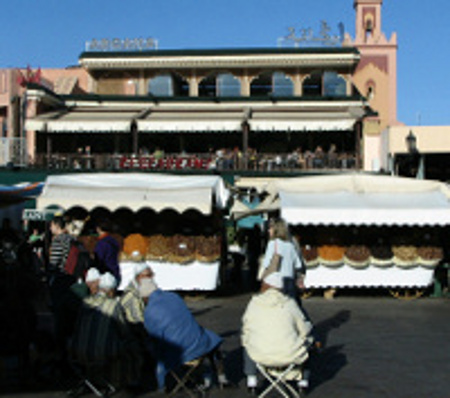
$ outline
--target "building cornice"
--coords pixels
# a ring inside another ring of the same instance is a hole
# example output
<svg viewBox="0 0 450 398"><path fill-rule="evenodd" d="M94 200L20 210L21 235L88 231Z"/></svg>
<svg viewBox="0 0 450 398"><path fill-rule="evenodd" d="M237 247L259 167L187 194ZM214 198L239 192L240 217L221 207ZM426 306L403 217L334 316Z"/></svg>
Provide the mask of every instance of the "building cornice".
<svg viewBox="0 0 450 398"><path fill-rule="evenodd" d="M83 53L79 58L80 65L89 70L107 69L111 70L132 69L180 69L213 68L243 68L314 67L326 68L333 67L354 67L360 59L360 53L353 48L339 48L339 52L334 49L314 50L290 51L281 50L265 51L231 51L202 51L188 52L174 51L135 53L106 53Z"/></svg>

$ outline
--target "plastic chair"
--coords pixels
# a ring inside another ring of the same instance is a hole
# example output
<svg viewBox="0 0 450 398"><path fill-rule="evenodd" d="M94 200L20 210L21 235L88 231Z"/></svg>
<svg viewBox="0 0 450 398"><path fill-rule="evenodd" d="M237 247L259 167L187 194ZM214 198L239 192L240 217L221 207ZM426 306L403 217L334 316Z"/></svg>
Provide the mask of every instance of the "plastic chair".
<svg viewBox="0 0 450 398"><path fill-rule="evenodd" d="M257 362L256 366L261 375L266 379L269 384L259 395L258 398L263 398L273 390L277 390L284 398L304 398L304 392L296 389L288 382L293 379L293 373L299 374L298 365L294 363L284 366L268 366L258 363Z"/></svg>

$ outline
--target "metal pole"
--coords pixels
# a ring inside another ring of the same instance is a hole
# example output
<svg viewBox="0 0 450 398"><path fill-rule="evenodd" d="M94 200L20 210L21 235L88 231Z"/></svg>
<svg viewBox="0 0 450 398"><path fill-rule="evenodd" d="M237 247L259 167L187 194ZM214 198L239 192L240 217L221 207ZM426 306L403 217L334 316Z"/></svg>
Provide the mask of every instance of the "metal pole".
<svg viewBox="0 0 450 398"><path fill-rule="evenodd" d="M248 169L248 147L249 133L250 127L248 122L244 121L242 124L242 137L243 143L242 141L243 155L243 169L246 170Z"/></svg>

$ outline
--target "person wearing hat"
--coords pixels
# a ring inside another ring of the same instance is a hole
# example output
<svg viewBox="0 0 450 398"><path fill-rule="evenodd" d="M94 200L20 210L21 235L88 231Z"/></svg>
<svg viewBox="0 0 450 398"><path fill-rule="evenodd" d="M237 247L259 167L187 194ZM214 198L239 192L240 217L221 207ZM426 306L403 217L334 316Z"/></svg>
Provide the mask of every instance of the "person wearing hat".
<svg viewBox="0 0 450 398"><path fill-rule="evenodd" d="M126 320L133 325L137 325L143 328L144 316L144 309L145 307L144 302L139 293L138 288L142 280L153 278L154 275L152 269L144 262L139 262L134 265L134 277L125 289L121 297L120 302L125 314Z"/></svg>
<svg viewBox="0 0 450 398"><path fill-rule="evenodd" d="M217 369L218 382L222 388L232 386L225 375L220 348L223 341L217 334L199 325L182 299L176 293L160 290L153 279L146 279L139 285L139 293L146 303L144 315L144 326L153 343L152 353L157 362L156 375L159 389L163 389L165 385L165 377L170 370L176 369L184 364L203 356L207 356L212 366ZM211 379L205 376L205 387L209 387Z"/></svg>
<svg viewBox="0 0 450 398"><path fill-rule="evenodd" d="M77 320L71 346L71 351L77 361L86 365L94 363L101 365L103 376L116 387L127 386L133 378L129 348L132 337L118 300L114 296L117 285L117 280L110 272L101 275L98 282L98 292L85 298Z"/></svg>
<svg viewBox="0 0 450 398"><path fill-rule="evenodd" d="M97 294L99 290L100 272L95 268L89 268L86 274L85 278L85 282L89 290L91 295L93 295L93 296Z"/></svg>
<svg viewBox="0 0 450 398"><path fill-rule="evenodd" d="M114 275L109 272L106 272L100 276L99 283L98 288L99 286L99 293L101 293L107 297L110 298L114 298L115 296L116 289L118 284L117 280Z"/></svg>
<svg viewBox="0 0 450 398"><path fill-rule="evenodd" d="M301 365L308 359L308 351L313 342L311 334L312 324L307 320L294 299L283 294L283 277L281 273L275 272L268 275L263 279L260 292L252 297L246 309L242 319L242 334L241 338L244 351L244 372L247 377L247 387L251 393L255 393L257 385L256 370L256 362L268 366L279 367L294 363ZM301 369L295 376L301 381Z"/></svg>
<svg viewBox="0 0 450 398"><path fill-rule="evenodd" d="M136 378L140 379L145 358L147 357L146 353L148 342L148 336L144 327L144 314L145 304L138 290L143 281L150 280L154 275L152 269L144 262L134 264L134 277L125 289L120 299L120 304L124 314L125 318L129 325L132 334L134 338L133 348L130 353L133 357L133 366L135 369ZM140 384L137 379L135 384Z"/></svg>

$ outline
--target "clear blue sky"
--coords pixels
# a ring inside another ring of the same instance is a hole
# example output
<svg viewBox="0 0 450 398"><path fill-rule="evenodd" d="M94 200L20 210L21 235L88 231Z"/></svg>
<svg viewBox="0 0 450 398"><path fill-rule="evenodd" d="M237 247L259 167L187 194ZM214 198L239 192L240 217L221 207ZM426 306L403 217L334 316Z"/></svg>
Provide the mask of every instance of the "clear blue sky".
<svg viewBox="0 0 450 398"><path fill-rule="evenodd" d="M3 0L0 15L0 68L25 67L60 68L76 64L87 40L106 38L126 38L153 37L159 40L159 49L260 47L275 47L278 37L285 35L289 26L298 28L309 27L318 33L320 20L325 20L335 30L340 21L344 23L346 31L354 37L355 14L353 8L353 0ZM446 0L384 0L382 27L388 38L395 31L398 36L398 120L408 125L450 125L450 83L448 71L450 67L450 24L449 20L450 2Z"/></svg>

